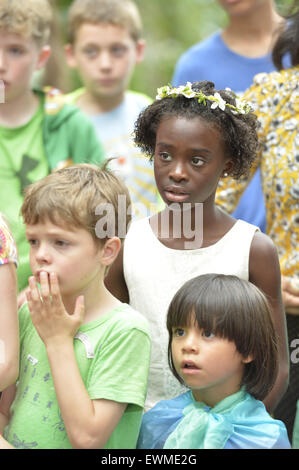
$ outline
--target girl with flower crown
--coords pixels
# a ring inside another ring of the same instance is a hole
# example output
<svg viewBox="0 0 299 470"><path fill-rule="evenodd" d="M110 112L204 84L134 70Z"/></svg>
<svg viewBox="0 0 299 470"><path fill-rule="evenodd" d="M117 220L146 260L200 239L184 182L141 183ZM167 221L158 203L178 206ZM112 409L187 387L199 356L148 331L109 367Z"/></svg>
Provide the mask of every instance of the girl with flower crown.
<svg viewBox="0 0 299 470"><path fill-rule="evenodd" d="M151 325L152 351L146 409L150 408L163 399L169 399L176 396L185 389L173 377L167 363L167 346L166 313L172 297L187 280L199 275L211 272L234 275L245 280L249 280L266 294L272 309L274 326L278 336L279 365L277 378L273 388L264 399L268 411L273 409L286 390L288 378L288 358L285 322L281 296L280 273L277 251L271 240L256 227L240 220L235 220L215 205L215 194L219 180L231 175L239 179L248 171L255 157L258 146L255 115L250 111L249 105L238 101L230 90L215 90L213 83L205 81L175 88L165 87L159 89L157 99L140 114L135 126L135 143L153 159L157 187L166 206L158 213L131 224L122 252L111 268L106 279L106 285L120 300L129 302L135 309L145 315Z"/></svg>
<svg viewBox="0 0 299 470"><path fill-rule="evenodd" d="M174 296L168 309L167 326L169 337L168 355L170 368L178 381L187 385L190 390L171 400L163 400L145 414L143 418L138 444L138 448L197 449L291 448L284 423L270 417L261 401L270 391L277 375L277 343L269 306L265 296L252 284L237 277L218 274L206 274L187 281Z"/></svg>
<svg viewBox="0 0 299 470"><path fill-rule="evenodd" d="M18 373L18 359L19 347L17 309L17 283L16 278L17 256L17 252L15 243L9 228L1 213L0 214L0 392L16 381Z"/></svg>

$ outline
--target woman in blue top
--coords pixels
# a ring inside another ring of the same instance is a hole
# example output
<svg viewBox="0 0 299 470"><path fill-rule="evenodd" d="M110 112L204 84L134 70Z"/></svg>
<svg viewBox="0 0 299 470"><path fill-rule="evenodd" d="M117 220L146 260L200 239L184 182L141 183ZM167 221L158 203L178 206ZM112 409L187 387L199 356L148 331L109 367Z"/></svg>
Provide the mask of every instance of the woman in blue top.
<svg viewBox="0 0 299 470"><path fill-rule="evenodd" d="M254 285L235 276L218 274L205 274L190 280L184 284L174 297L168 310L167 327L169 334L169 363L174 376L182 383L188 386L190 390L171 400L163 400L144 415L138 444L138 448L202 449L291 448L284 423L270 417L261 400L269 393L276 379L278 367L277 356L277 341L271 317L270 307L263 293Z"/></svg>

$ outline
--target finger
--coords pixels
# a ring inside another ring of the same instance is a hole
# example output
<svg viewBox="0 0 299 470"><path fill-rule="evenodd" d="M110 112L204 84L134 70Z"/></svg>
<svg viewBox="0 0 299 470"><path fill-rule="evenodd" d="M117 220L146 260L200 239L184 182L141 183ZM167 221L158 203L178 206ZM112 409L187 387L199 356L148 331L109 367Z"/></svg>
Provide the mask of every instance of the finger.
<svg viewBox="0 0 299 470"><path fill-rule="evenodd" d="M50 273L50 293L51 291L53 305L58 305L62 304L62 302L59 285L57 274L55 272L51 272L53 273Z"/></svg>
<svg viewBox="0 0 299 470"><path fill-rule="evenodd" d="M50 295L50 289L48 277L48 273L44 272L41 272L40 275L39 279L40 281L40 293L44 301L48 302Z"/></svg>
<svg viewBox="0 0 299 470"><path fill-rule="evenodd" d="M34 302L41 303L39 290L35 279L33 276L29 278L29 289L31 294L31 298L32 302Z"/></svg>
<svg viewBox="0 0 299 470"><path fill-rule="evenodd" d="M299 317L299 307L286 307L286 313L289 314L294 315L298 315Z"/></svg>
<svg viewBox="0 0 299 470"><path fill-rule="evenodd" d="M28 289L25 293L26 299L28 304L29 304L33 303L31 301L31 291Z"/></svg>
<svg viewBox="0 0 299 470"><path fill-rule="evenodd" d="M299 308L299 298L298 296L288 295L287 298L287 305L293 307Z"/></svg>
<svg viewBox="0 0 299 470"><path fill-rule="evenodd" d="M31 317L35 315L36 311L35 307L34 309L34 304L33 304L31 295L31 291L28 289L25 294L26 295L26 299L27 301L28 307Z"/></svg>
<svg viewBox="0 0 299 470"><path fill-rule="evenodd" d="M291 294L286 291L283 291L282 295L285 308L287 309L290 307L299 308L299 297Z"/></svg>

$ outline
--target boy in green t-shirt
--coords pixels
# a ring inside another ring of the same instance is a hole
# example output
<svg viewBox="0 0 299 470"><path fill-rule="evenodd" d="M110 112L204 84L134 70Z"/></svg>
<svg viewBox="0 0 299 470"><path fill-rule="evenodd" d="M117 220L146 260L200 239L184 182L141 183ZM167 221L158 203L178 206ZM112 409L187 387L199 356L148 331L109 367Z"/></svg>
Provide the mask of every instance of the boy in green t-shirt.
<svg viewBox="0 0 299 470"><path fill-rule="evenodd" d="M20 291L27 285L28 278L31 273L29 265L29 248L25 238L25 228L20 219L19 212L23 199L23 190L29 184L45 176L54 169L76 163L84 162L101 163L104 159L104 151L92 126L86 116L73 106L65 105L62 97L57 90L37 91L31 89L33 73L44 67L51 53L48 43L52 18L52 13L48 0L0 0L0 80L4 87L4 102L0 104L0 210L7 219L17 244L19 257L18 280Z"/></svg>
<svg viewBox="0 0 299 470"><path fill-rule="evenodd" d="M146 319L129 306L118 301L104 286L104 278L106 271L118 255L130 219L128 207L130 203L128 191L123 183L111 172L89 164L81 164L62 169L31 185L26 189L22 211L26 227L26 236L30 245L30 262L34 277L30 277L27 301L19 311L20 335L20 365L18 382L3 392L0 404L0 434L0 448L40 448L44 449L79 448L103 448L114 449L135 448L141 420L146 392L150 353L150 338Z"/></svg>
<svg viewBox="0 0 299 470"><path fill-rule="evenodd" d="M139 218L150 215L151 211L157 211L158 192L155 183L152 165L134 144L132 136L135 122L140 112L151 103L152 99L144 94L135 92L128 89L129 84L136 65L142 62L144 56L145 42L142 36L142 22L137 5L131 0L75 0L70 7L68 15L68 43L65 48L68 65L77 71L84 86L66 96L67 101L77 105L82 111L88 115L99 135L105 151L107 158L114 158L109 165L125 182L129 190L132 202L134 216Z"/></svg>

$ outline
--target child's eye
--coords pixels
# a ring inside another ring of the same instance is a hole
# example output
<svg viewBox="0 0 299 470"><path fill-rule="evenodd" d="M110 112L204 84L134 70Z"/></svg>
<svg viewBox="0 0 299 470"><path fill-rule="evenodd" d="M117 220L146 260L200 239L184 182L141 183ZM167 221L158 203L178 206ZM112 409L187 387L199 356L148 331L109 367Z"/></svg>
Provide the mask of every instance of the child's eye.
<svg viewBox="0 0 299 470"><path fill-rule="evenodd" d="M198 166L202 166L204 162L203 161L201 158L197 157L193 157L192 160L191 159L193 165Z"/></svg>
<svg viewBox="0 0 299 470"><path fill-rule="evenodd" d="M185 334L185 330L181 328L173 328L173 335L176 336L183 336Z"/></svg>
<svg viewBox="0 0 299 470"><path fill-rule="evenodd" d="M11 47L9 50L9 52L13 55L21 55L23 53L23 49L21 47L13 46L15 47Z"/></svg>
<svg viewBox="0 0 299 470"><path fill-rule="evenodd" d="M90 48L86 49L83 51L85 55L87 55L89 57L95 57L97 54L97 50L94 48Z"/></svg>
<svg viewBox="0 0 299 470"><path fill-rule="evenodd" d="M166 152L161 152L160 151L159 156L162 161L171 161L172 157Z"/></svg>
<svg viewBox="0 0 299 470"><path fill-rule="evenodd" d="M38 242L36 239L28 239L28 243L32 246L37 246Z"/></svg>
<svg viewBox="0 0 299 470"><path fill-rule="evenodd" d="M202 336L203 336L208 339L211 339L215 337L215 334L210 331L203 331Z"/></svg>
<svg viewBox="0 0 299 470"><path fill-rule="evenodd" d="M55 243L58 247L64 247L68 246L68 242L67 242L63 240L56 240Z"/></svg>
<svg viewBox="0 0 299 470"><path fill-rule="evenodd" d="M127 49L126 47L122 46L116 46L112 48L111 49L111 53L114 55L119 57L124 55Z"/></svg>

